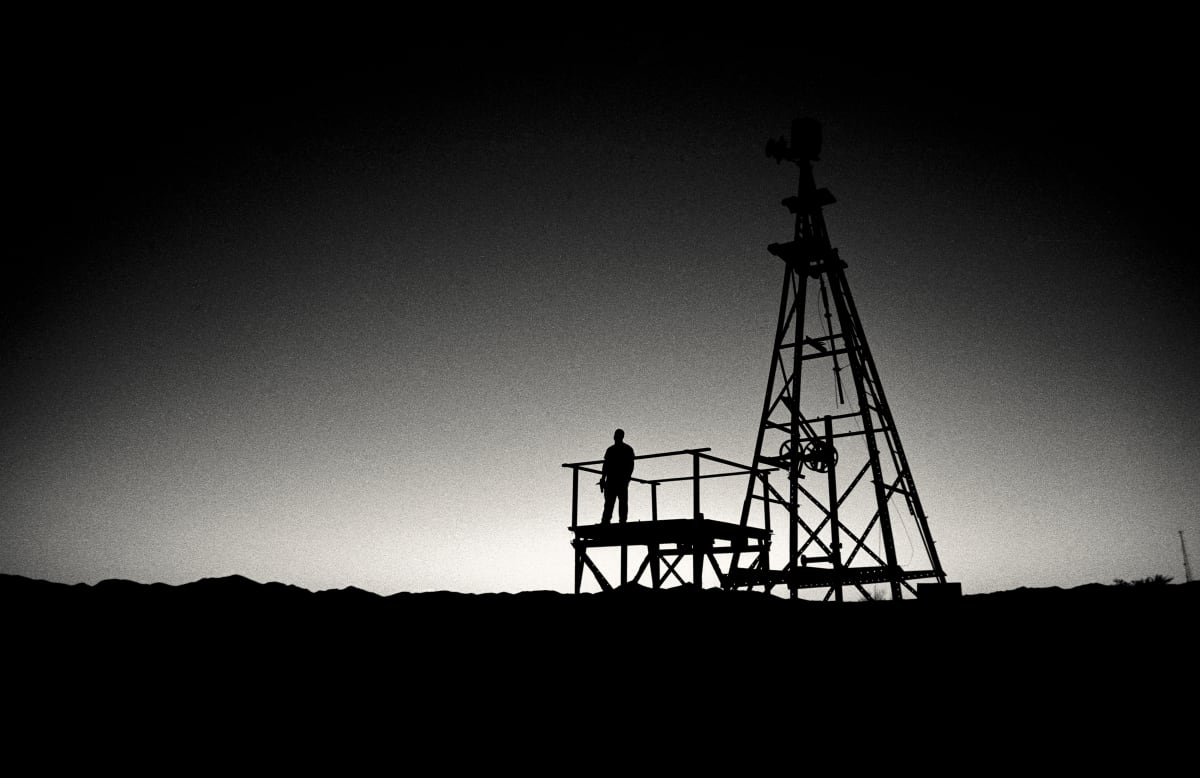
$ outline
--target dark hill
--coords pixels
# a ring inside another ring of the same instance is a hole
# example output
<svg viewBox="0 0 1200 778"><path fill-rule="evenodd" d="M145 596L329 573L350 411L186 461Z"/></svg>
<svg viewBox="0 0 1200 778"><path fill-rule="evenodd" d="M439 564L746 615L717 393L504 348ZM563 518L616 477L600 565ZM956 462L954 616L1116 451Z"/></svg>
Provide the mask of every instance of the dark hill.
<svg viewBox="0 0 1200 778"><path fill-rule="evenodd" d="M106 579L94 585L70 585L0 574L0 596L11 625L24 631L25 640L85 626L110 631L119 624L129 638L181 628L209 630L214 638L230 628L267 638L277 629L311 630L330 623L380 634L426 630L420 642L447 645L487 628L508 634L518 630L528 639L589 638L596 641L624 641L642 629L679 632L679 638L715 648L740 646L749 635L759 634L765 642L803 646L817 640L849 651L891 641L902 634L921 632L933 644L987 635L1003 641L1045 641L1060 645L1100 640L1109 646L1131 648L1159 639L1166 644L1179 639L1198 611L1200 584L1087 585L1074 588L1023 588L944 601L871 602L838 604L787 600L758 593L682 587L657 591L631 585L609 593L572 595L548 591L484 594L467 594L445 591L383 596L352 587L315 592L275 582L259 583L239 575L204 579L177 586Z"/></svg>
<svg viewBox="0 0 1200 778"><path fill-rule="evenodd" d="M436 592L382 596L351 587L317 592L279 583L258 583L241 576L205 579L178 586L106 580L94 585L67 585L0 574L0 593L10 626L11 643L53 649L64 636L103 635L111 644L174 636L190 641L288 645L295 651L325 650L336 653L368 639L441 660L468 653L476 663L509 646L519 660L521 650L552 646L566 657L616 656L629 662L666 653L698 657L727 652L751 655L790 653L802 656L825 652L864 658L882 652L925 653L951 651L956 663L985 662L1030 664L1030 656L1059 650L1089 655L1124 652L1145 659L1183 645L1185 632L1198 612L1200 585L1083 586L1072 589L1027 589L968 596L949 602L904 601L837 604L787 600L759 593L679 588L656 591L634 586L603 594L569 595L545 591L487 594ZM369 651L374 642L357 646Z"/></svg>
<svg viewBox="0 0 1200 778"><path fill-rule="evenodd" d="M639 725L688 729L701 723L752 729L760 722L874 721L877 728L892 720L920 721L934 731L960 731L1019 719L1022 729L1129 717L1123 725L1167 731L1195 710L1197 691L1189 631L1197 619L1200 583L1013 590L938 602L819 603L787 600L756 593L681 588L659 591L631 587L604 594L570 595L541 591L512 594L406 593L382 596L352 588L317 592L233 576L174 586L117 581L70 586L0 574L10 706L48 712L99 703L104 711L117 704L177 717L215 709L265 710L276 716L325 716L382 706L405 719L532 731L583 730L632 716Z"/></svg>

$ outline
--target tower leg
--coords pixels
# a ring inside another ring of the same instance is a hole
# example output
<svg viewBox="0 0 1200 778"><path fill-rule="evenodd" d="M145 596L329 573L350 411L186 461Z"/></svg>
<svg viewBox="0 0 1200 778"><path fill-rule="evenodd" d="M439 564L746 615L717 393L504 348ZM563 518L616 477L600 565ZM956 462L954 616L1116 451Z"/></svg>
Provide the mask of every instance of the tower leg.
<svg viewBox="0 0 1200 778"><path fill-rule="evenodd" d="M836 464L830 455L828 465L828 518L831 528L831 551L830 555L835 577L834 593L836 602L843 602L843 578L840 537L840 527L838 517L838 493L836 477ZM832 420L830 416L826 415L824 420L825 424L825 445L828 452L833 452L833 443Z"/></svg>

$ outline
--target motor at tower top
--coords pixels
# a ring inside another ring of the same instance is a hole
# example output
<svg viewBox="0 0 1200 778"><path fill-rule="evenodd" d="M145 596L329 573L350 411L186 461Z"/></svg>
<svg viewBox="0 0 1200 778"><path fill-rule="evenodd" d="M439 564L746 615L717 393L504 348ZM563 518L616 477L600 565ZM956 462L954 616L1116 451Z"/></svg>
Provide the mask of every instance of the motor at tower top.
<svg viewBox="0 0 1200 778"><path fill-rule="evenodd" d="M798 164L802 161L818 161L822 142L821 125L817 120L810 118L798 118L793 120L791 130L791 145L782 137L768 140L766 147L766 155L779 163L785 159Z"/></svg>

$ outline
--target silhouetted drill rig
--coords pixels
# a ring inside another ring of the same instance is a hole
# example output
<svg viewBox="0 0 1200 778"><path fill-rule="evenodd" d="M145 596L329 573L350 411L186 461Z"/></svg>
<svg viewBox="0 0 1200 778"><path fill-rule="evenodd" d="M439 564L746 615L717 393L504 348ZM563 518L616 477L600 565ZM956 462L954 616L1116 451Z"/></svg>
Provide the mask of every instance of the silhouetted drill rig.
<svg viewBox="0 0 1200 778"><path fill-rule="evenodd" d="M650 487L651 520L609 524L579 524L580 473L599 473L602 461L563 464L573 471L572 523L576 594L580 591L585 567L605 591L613 587L592 556L597 549L620 548L620 583L648 581L654 589L673 582L685 584L689 558L692 584L703 587L704 572L711 568L722 588L772 590L781 586L795 599L801 590L824 590L824 599L842 600L845 587L854 588L867 600L881 596L866 588L886 584L894 601L918 594L917 581L922 595L957 595L960 586L947 583L908 462L845 275L846 266L830 243L822 210L836 201L828 190L815 187L811 163L819 159L822 132L816 120L793 121L791 138L768 141L767 156L795 164L800 171L797 194L782 201L796 219L791 241L769 245L768 251L784 263L784 272L767 386L751 466L716 458L703 448L639 456L639 460L660 457L689 457L690 474L632 480L631 484ZM741 476L748 481L738 523L706 519L701 507L701 480ZM674 481L691 485L691 515L681 519L659 519L658 488ZM773 541L772 507L786 516L787 548ZM630 549L645 549L631 580ZM719 464L718 473L701 469Z"/></svg>

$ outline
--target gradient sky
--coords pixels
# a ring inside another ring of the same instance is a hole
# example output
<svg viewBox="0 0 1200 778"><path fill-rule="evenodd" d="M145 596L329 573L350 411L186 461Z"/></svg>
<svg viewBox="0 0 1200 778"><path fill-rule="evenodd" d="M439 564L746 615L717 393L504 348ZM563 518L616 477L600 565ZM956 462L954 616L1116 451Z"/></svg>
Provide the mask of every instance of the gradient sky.
<svg viewBox="0 0 1200 778"><path fill-rule="evenodd" d="M778 201L794 191L794 169L766 159L762 146L802 113L824 122L825 147L815 175L840 201L827 212L947 573L969 592L1182 574L1178 530L1199 559L1196 274L1191 236L1196 162L1184 105L1193 95L1182 55L1147 38L1133 58L1114 59L1105 41L1051 53L1031 41L1019 59L971 47L853 59L802 51L633 46L359 52L284 45L254 54L192 45L90 47L58 40L10 74L9 192L17 192L5 297L0 395L0 572L74 583L116 578L174 583L234 573L316 589L507 591L572 588L569 462L599 458L618 425L639 453L706 445L725 458L750 461L767 373L782 266L764 248L790 236L791 218ZM591 486L582 508L598 517L602 498Z"/></svg>

